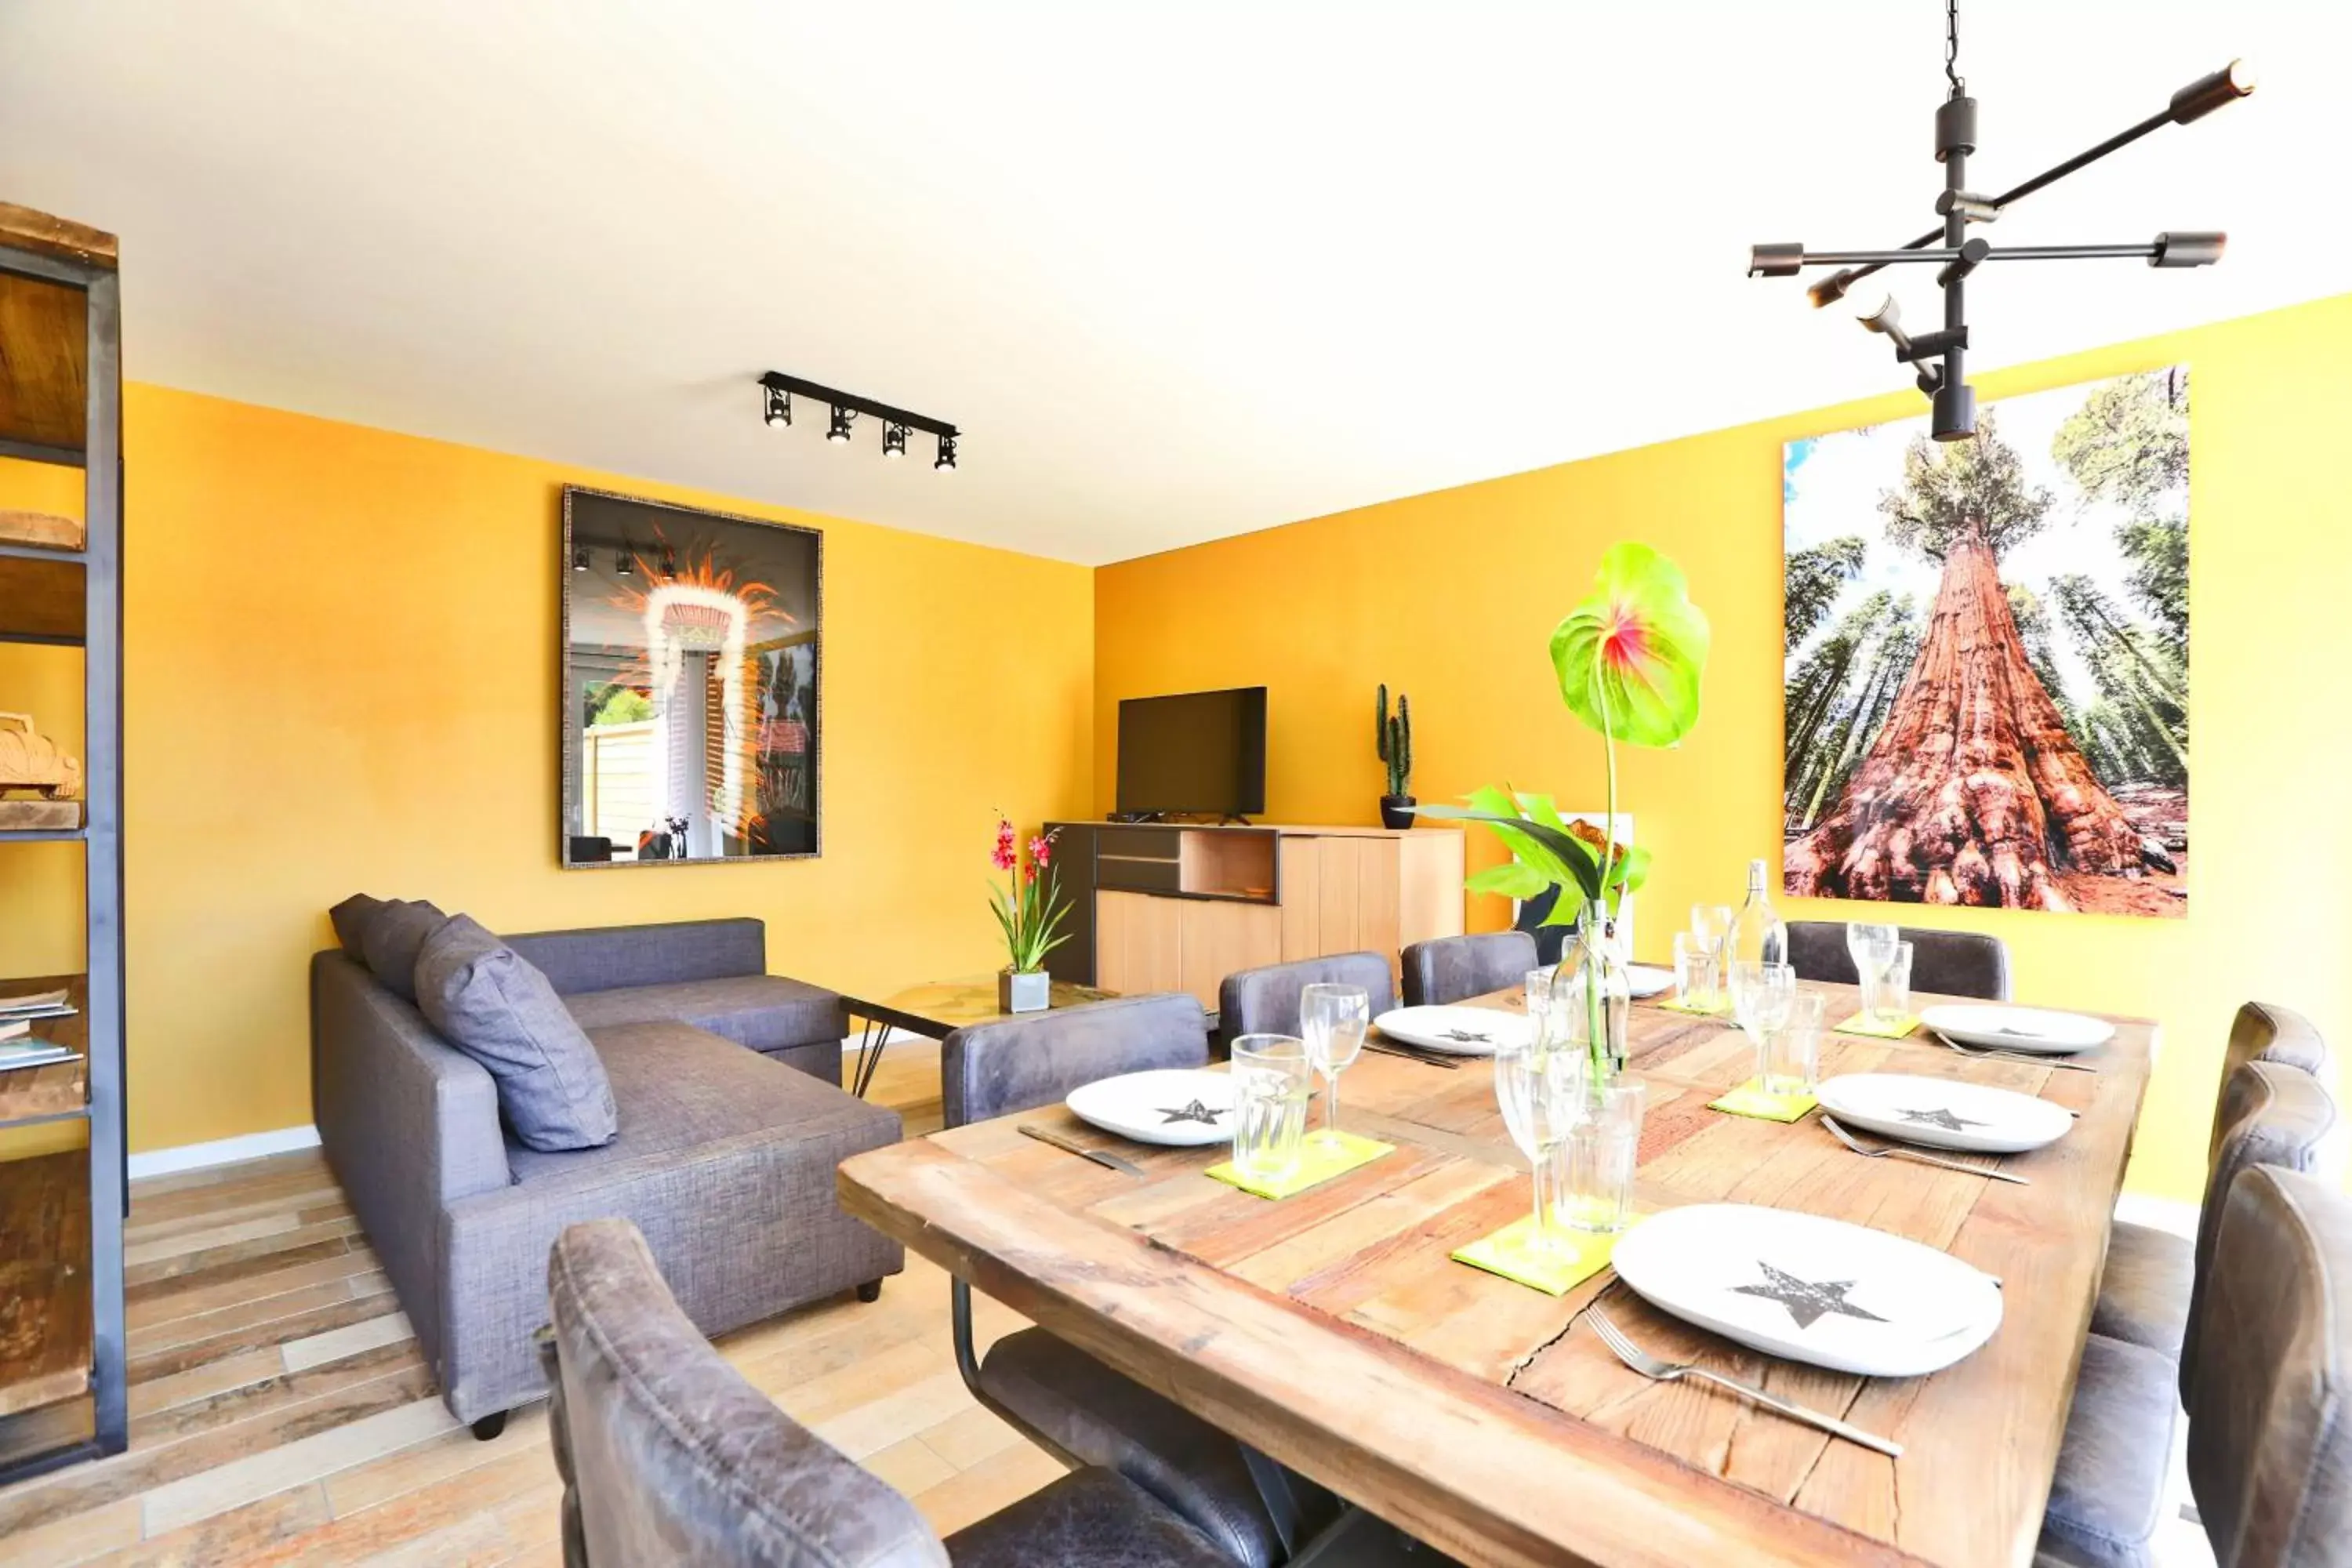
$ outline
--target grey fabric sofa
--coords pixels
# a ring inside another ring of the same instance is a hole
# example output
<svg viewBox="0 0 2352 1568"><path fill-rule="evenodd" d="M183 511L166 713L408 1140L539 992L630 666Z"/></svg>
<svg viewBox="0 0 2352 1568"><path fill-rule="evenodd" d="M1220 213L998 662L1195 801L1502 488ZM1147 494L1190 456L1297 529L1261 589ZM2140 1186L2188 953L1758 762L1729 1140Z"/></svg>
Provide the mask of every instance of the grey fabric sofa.
<svg viewBox="0 0 2352 1568"><path fill-rule="evenodd" d="M712 1335L854 1287L869 1299L903 1263L902 1248L837 1208L833 1170L848 1155L898 1141L899 1118L838 1088L841 1003L832 993L764 973L764 933L758 921L722 921L535 935L508 940L551 979L602 1057L619 1111L618 1134L603 1147L559 1153L528 1150L508 1137L489 1072L441 1037L419 1011L338 950L317 953L310 963L312 1102L324 1152L393 1284L453 1415L493 1436L507 1412L545 1393L531 1335L548 1319L544 1264L557 1234L577 1221L620 1216L636 1225L697 1328Z"/></svg>

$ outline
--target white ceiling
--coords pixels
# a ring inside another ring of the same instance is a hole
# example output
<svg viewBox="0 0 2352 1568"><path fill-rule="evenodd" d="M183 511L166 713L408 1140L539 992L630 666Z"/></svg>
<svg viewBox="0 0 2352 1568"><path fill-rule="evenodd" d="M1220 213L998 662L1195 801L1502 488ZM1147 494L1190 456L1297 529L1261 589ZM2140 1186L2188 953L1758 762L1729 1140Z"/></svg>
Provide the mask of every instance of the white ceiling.
<svg viewBox="0 0 2352 1568"><path fill-rule="evenodd" d="M139 379L1095 563L1906 384L1881 341L1807 310L1795 284L1743 278L1749 241L1888 247L1930 225L1943 20L1934 0L1679 0L1673 4L1088 3L783 5L778 0L0 0L0 194L122 235L128 371ZM2336 199L2352 5L2332 0L1969 0L1960 63L1982 105L1979 188L1998 189L2162 107L2172 89L2240 54L2263 72L2256 97L2192 128L2171 128L2017 210L1998 242L2139 240L2165 228L2228 228L2224 265L2161 274L2132 262L1997 267L1973 289L1977 369L2352 289L2352 208ZM870 426L851 449L761 425L753 376L772 366L952 420L967 430L960 473L882 460ZM1915 320L1933 313L1930 283L1903 279Z"/></svg>

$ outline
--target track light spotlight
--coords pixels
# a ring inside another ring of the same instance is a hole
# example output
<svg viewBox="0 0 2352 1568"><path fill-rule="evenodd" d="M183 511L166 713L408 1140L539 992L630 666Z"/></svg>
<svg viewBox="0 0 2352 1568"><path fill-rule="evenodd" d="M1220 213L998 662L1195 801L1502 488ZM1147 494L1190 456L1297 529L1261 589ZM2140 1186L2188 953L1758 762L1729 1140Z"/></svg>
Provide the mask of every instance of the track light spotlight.
<svg viewBox="0 0 2352 1568"><path fill-rule="evenodd" d="M886 423L882 444L883 457L889 458L900 458L906 455L908 430L905 425L894 421Z"/></svg>
<svg viewBox="0 0 2352 1568"><path fill-rule="evenodd" d="M1889 337L1895 343L1899 353L1907 351L1909 339L1901 328L1899 305L1892 295L1881 295L1874 301L1866 298L1855 303L1855 318L1866 331Z"/></svg>
<svg viewBox="0 0 2352 1568"><path fill-rule="evenodd" d="M2171 268L2212 265L2221 259L2226 245L2226 235L2219 232L2166 233L2157 236L2153 253L2149 258L2150 267Z"/></svg>
<svg viewBox="0 0 2352 1568"><path fill-rule="evenodd" d="M575 547L572 552L572 566L575 572L585 572L591 569L591 552L585 544Z"/></svg>
<svg viewBox="0 0 2352 1568"><path fill-rule="evenodd" d="M851 422L856 416L854 412L837 404L832 405L830 424L826 438L831 443L848 443L851 439Z"/></svg>
<svg viewBox="0 0 2352 1568"><path fill-rule="evenodd" d="M633 577L635 574L634 556L630 548L625 543L615 552L615 575L624 578Z"/></svg>
<svg viewBox="0 0 2352 1568"><path fill-rule="evenodd" d="M782 387L765 386L765 423L772 427L788 427L792 423L791 392Z"/></svg>
<svg viewBox="0 0 2352 1568"><path fill-rule="evenodd" d="M677 574L677 558L674 548L665 544L661 554L660 568L662 577L674 579Z"/></svg>
<svg viewBox="0 0 2352 1568"><path fill-rule="evenodd" d="M938 453L934 465L935 470L952 471L957 468L956 457L957 438L955 435L942 434L938 437Z"/></svg>
<svg viewBox="0 0 2352 1568"><path fill-rule="evenodd" d="M1856 279L1856 274L1852 269L1842 269L1810 285L1807 293L1815 309L1824 308L1843 299Z"/></svg>
<svg viewBox="0 0 2352 1568"><path fill-rule="evenodd" d="M2178 90L2170 100L2168 114L2172 123L2187 124L2253 92L2256 83L2253 71L2242 58Z"/></svg>

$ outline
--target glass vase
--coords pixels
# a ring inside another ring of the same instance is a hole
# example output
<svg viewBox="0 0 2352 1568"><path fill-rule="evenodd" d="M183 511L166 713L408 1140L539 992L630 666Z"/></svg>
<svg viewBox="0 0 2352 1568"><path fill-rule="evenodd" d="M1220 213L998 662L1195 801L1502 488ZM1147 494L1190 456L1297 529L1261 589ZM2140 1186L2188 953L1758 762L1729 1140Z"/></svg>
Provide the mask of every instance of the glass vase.
<svg viewBox="0 0 2352 1568"><path fill-rule="evenodd" d="M1554 973L1549 1023L1563 1042L1580 1047L1593 1061L1597 1081L1603 1081L1624 1070L1632 997L1626 963L1616 940L1613 922L1598 900L1586 903Z"/></svg>

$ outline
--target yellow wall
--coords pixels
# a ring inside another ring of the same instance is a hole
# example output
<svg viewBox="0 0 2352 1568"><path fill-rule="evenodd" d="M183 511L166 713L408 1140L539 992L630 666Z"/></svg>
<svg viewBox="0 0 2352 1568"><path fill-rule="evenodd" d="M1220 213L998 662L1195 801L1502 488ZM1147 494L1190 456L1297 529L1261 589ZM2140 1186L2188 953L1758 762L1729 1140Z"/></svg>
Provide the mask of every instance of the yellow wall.
<svg viewBox="0 0 2352 1568"><path fill-rule="evenodd" d="M1263 682L1270 688L1268 816L1278 821L1370 822L1382 782L1368 731L1376 680L1412 696L1419 797L1445 801L1482 783L1507 781L1596 810L1603 789L1599 742L1561 708L1545 652L1552 626L1586 590L1601 548L1621 537L1648 541L1681 562L1716 630L1700 728L1675 752L1622 751L1622 800L1656 858L1640 926L1643 958L1657 957L1690 902L1736 899L1750 857L1780 860L1781 446L1789 438L1922 413L1921 399L1902 393L1339 514L1108 567L1096 574L1096 793L1098 810L1111 805L1117 700L1155 692ZM2192 829L2189 918L2174 921L1903 908L1906 921L1995 932L2010 942L2021 999L2160 1018L2166 1044L2141 1125L2130 1184L2173 1198L2196 1195L2225 1026L2238 1002L2257 995L2305 1010L2336 1038L2352 1041L2352 815L2343 805L2348 757L2337 698L2352 663L2352 483L2345 476L2352 295L1979 378L1979 396L1997 397L2183 361L2192 363ZM1867 906L1778 898L1785 915L1837 919ZM1474 929L1506 923L1502 900L1474 900ZM1479 834L1473 864L1496 858Z"/></svg>
<svg viewBox="0 0 2352 1568"><path fill-rule="evenodd" d="M1083 567L136 384L127 389L127 820L131 1147L137 1152L308 1122L306 957L331 939L323 911L352 890L428 899L506 931L740 914L765 919L772 969L843 989L886 987L992 966L998 937L982 904L995 807L1029 823L1085 809L1089 782L1092 585ZM824 857L810 862L567 873L555 864L558 494L567 481L816 525L825 530ZM0 974L37 969L0 948Z"/></svg>

